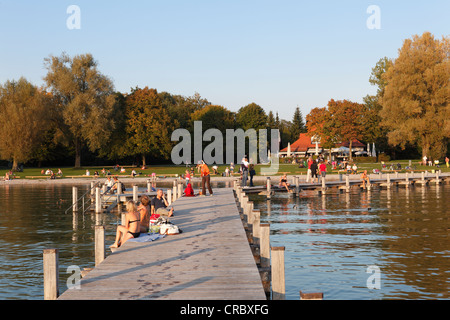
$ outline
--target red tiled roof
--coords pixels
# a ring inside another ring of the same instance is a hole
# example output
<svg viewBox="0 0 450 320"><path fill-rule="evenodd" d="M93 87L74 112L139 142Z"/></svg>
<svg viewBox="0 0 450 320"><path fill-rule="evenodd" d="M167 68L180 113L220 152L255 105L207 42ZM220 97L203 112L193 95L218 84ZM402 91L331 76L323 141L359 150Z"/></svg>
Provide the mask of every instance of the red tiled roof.
<svg viewBox="0 0 450 320"><path fill-rule="evenodd" d="M310 148L315 148L316 146L315 144L311 142L311 136L310 136L306 133L301 133L298 140L291 144L290 149L291 147L291 152L305 152ZM352 147L365 147L365 145L355 138L353 141L352 139ZM339 147L340 146L349 147L349 141L347 141L336 145ZM279 152L287 152L288 148L287 147L283 149ZM320 142L317 147L321 148Z"/></svg>
<svg viewBox="0 0 450 320"><path fill-rule="evenodd" d="M292 153L293 152L305 152L310 148L315 148L316 144L311 143L311 138L308 134L304 133L301 133L298 140L291 144L290 148ZM279 152L286 152L288 151L287 147L283 149ZM320 143L319 144L319 148L321 148Z"/></svg>
<svg viewBox="0 0 450 320"><path fill-rule="evenodd" d="M352 147L366 147L366 145L365 145L358 140L357 139L353 139L352 142ZM337 145L339 146L349 147L349 141L346 141L344 142Z"/></svg>

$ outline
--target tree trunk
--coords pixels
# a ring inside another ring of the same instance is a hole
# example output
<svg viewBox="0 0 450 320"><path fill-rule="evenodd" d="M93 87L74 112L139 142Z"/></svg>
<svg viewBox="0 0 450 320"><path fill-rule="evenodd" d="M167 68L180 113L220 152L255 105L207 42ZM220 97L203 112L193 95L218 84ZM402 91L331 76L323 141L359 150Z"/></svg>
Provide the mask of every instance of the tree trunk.
<svg viewBox="0 0 450 320"><path fill-rule="evenodd" d="M349 161L352 161L352 140L350 140L349 143Z"/></svg>
<svg viewBox="0 0 450 320"><path fill-rule="evenodd" d="M146 166L146 161L145 154L142 154L142 166Z"/></svg>
<svg viewBox="0 0 450 320"><path fill-rule="evenodd" d="M16 158L13 159L12 171L14 172L18 171L18 162Z"/></svg>
<svg viewBox="0 0 450 320"><path fill-rule="evenodd" d="M75 141L75 168L81 168L81 143L77 138Z"/></svg>

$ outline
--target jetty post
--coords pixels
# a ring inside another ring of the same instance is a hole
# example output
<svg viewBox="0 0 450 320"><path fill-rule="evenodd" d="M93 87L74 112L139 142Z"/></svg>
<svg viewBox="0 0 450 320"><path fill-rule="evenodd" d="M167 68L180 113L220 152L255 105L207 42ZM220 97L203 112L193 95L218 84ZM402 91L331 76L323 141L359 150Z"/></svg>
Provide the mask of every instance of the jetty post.
<svg viewBox="0 0 450 320"><path fill-rule="evenodd" d="M98 266L105 258L105 226L101 225L96 225L95 228L95 266Z"/></svg>
<svg viewBox="0 0 450 320"><path fill-rule="evenodd" d="M172 202L175 202L177 199L177 191L176 180L174 180L172 190Z"/></svg>
<svg viewBox="0 0 450 320"><path fill-rule="evenodd" d="M137 185L133 185L133 201L136 203L138 200L138 187Z"/></svg>
<svg viewBox="0 0 450 320"><path fill-rule="evenodd" d="M96 213L100 213L102 210L101 194L100 189L101 188L97 187L95 189L95 211Z"/></svg>
<svg viewBox="0 0 450 320"><path fill-rule="evenodd" d="M78 188L75 186L72 187L72 192L73 201L72 203L73 207L73 212L77 212L78 210Z"/></svg>
<svg viewBox="0 0 450 320"><path fill-rule="evenodd" d="M266 184L267 192L267 196L266 194L267 199L271 199L271 181L270 177L267 177Z"/></svg>
<svg viewBox="0 0 450 320"><path fill-rule="evenodd" d="M59 295L59 249L43 249L43 261L44 283L44 300L56 300Z"/></svg>
<svg viewBox="0 0 450 320"><path fill-rule="evenodd" d="M172 204L172 191L169 187L169 189L167 189L167 199L169 206Z"/></svg>
<svg viewBox="0 0 450 320"><path fill-rule="evenodd" d="M178 188L177 192L178 198L182 197L183 191L183 185L180 181L180 183L178 183Z"/></svg>
<svg viewBox="0 0 450 320"><path fill-rule="evenodd" d="M271 247L272 267L272 300L285 300L285 258L284 260L285 246L278 247Z"/></svg>

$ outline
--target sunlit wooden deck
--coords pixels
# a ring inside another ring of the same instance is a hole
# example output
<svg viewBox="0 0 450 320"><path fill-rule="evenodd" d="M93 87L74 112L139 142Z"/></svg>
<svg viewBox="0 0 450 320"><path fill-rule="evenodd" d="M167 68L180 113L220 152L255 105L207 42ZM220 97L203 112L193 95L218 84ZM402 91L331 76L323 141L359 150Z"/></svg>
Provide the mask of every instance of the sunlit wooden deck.
<svg viewBox="0 0 450 320"><path fill-rule="evenodd" d="M153 242L139 243L128 242L108 257L82 279L80 289L67 290L57 298L62 300L125 299L157 299L198 300L206 299L235 300L265 300L266 296L262 285L260 276L237 209L232 188L216 189L213 197L180 198L174 203L175 215L171 220L184 231L177 235L171 235Z"/></svg>

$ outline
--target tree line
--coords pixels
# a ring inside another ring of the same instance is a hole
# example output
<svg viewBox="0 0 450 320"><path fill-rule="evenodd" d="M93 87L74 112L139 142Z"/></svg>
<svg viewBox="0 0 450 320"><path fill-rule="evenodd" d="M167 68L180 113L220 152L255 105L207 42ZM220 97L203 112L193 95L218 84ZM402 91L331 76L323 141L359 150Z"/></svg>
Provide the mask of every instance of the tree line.
<svg viewBox="0 0 450 320"><path fill-rule="evenodd" d="M192 132L194 121L202 121L203 129L217 128L225 133L226 129L240 128L249 129L279 128L281 135L282 144L286 145L299 131L306 132L306 127L299 108L297 108L292 121L280 120L278 114L274 115L271 110L267 115L261 106L251 103L233 112L222 106L213 104L196 93L189 97L158 91L153 88L132 88L128 95L115 91L112 80L98 71L98 63L90 53L71 57L64 53L60 56L50 56L43 61L47 72L44 78L45 85L39 88L23 78L7 81L0 88L0 159L11 161L15 171L20 163L39 163L64 159L69 155L73 156L75 168L82 167L82 153L88 153L96 159L102 159L116 162L127 159L145 166L149 161L154 162L168 161L174 144L171 140L171 133L177 128L186 128Z"/></svg>
<svg viewBox="0 0 450 320"><path fill-rule="evenodd" d="M410 39L406 39L399 51L397 59L390 59L386 57L380 59L372 70L369 81L373 85L377 87L377 95L366 95L362 104L346 100L335 101L331 99L325 107L314 108L306 117L306 121L308 132L321 138L322 145L326 148L333 147L337 142L350 141L357 139L370 143L375 143L383 150L393 153L407 149L413 150L419 154L434 159L441 159L445 157L449 146L450 126L450 38L435 39L431 33L425 32L421 36L415 35Z"/></svg>
<svg viewBox="0 0 450 320"><path fill-rule="evenodd" d="M265 112L264 108L255 103L251 103L234 112L223 106L213 104L196 93L190 97L158 91L154 88L132 88L129 94L115 91L112 80L98 70L98 63L90 53L82 54L71 57L64 53L59 56L50 56L44 59L44 65L47 71L43 87L39 87L22 78L18 80L9 80L0 86L0 159L12 161L14 170L21 163L39 164L50 161L56 162L66 160L69 154L73 159L74 167L82 167L82 154L87 163L130 161L143 164L168 161L174 144L171 140L171 133L178 128L185 128L192 132L194 121L202 121L202 129L218 128L225 134L225 129L279 129L282 148L298 139L300 132L320 137L323 148L332 148L336 143L358 139L366 143L376 143L379 149L391 154L409 149L435 159L441 158L446 154L450 135L450 91L449 38L435 39L432 34L426 32L422 35L405 40L397 59L381 58L372 71L368 82L377 87L377 95L367 95L362 103L330 99L327 106L313 108L304 119L299 107L295 107L292 121L280 119L277 112Z"/></svg>

